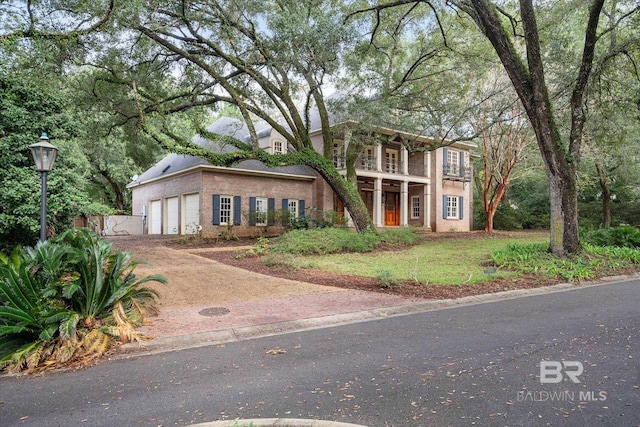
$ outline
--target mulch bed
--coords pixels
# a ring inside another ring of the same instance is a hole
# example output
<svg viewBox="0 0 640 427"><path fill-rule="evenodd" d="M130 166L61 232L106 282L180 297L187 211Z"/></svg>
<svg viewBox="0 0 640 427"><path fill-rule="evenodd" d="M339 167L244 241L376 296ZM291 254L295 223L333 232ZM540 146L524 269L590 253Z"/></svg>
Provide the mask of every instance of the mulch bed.
<svg viewBox="0 0 640 427"><path fill-rule="evenodd" d="M251 246L254 242L244 240L219 242L211 246L203 245L197 247L222 247L230 249L222 251L199 252L198 255L243 269L261 274L322 285L361 290L401 296L408 298L437 299L450 299L511 290L536 288L561 283L563 280L528 276L513 278L497 278L489 282L455 286L450 286L434 284L423 284L412 281L402 281L393 287L381 287L377 278L336 273L312 268L297 269L265 265L261 256L247 254L247 250L238 246ZM381 247L378 251L386 250ZM437 238L446 238L441 235Z"/></svg>

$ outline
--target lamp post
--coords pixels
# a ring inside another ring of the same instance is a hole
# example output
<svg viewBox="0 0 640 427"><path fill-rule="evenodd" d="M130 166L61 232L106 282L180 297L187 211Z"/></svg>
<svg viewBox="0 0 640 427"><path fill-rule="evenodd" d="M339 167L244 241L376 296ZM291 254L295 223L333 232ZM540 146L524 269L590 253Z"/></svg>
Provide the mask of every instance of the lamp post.
<svg viewBox="0 0 640 427"><path fill-rule="evenodd" d="M35 164L37 170L41 172L41 219L40 223L41 227L40 234L40 241L42 242L46 241L46 222L47 200L47 173L52 170L57 152L57 148L49 142L48 134L43 132L40 138L40 142L28 146L31 150Z"/></svg>

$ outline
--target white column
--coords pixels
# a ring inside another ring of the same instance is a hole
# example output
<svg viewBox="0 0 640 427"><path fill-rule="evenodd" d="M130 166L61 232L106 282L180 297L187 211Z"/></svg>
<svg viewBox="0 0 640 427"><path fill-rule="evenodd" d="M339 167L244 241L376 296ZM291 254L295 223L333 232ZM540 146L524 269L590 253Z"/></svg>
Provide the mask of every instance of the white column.
<svg viewBox="0 0 640 427"><path fill-rule="evenodd" d="M430 227L431 225L431 185L425 185L424 192L424 212L423 216L424 220L424 227Z"/></svg>
<svg viewBox="0 0 640 427"><path fill-rule="evenodd" d="M408 182L406 181L401 181L400 204L400 226L408 226L409 211Z"/></svg>
<svg viewBox="0 0 640 427"><path fill-rule="evenodd" d="M382 193L382 178L375 178L374 185L373 204L373 208L374 224L377 228L383 226L383 216Z"/></svg>
<svg viewBox="0 0 640 427"><path fill-rule="evenodd" d="M408 157L409 159L408 151L403 145L401 148L400 154L400 158L402 169L402 174L404 175L408 175Z"/></svg>
<svg viewBox="0 0 640 427"><path fill-rule="evenodd" d="M382 145L380 144L376 144L375 146L376 166L376 171L380 172L382 169L383 160L382 155Z"/></svg>

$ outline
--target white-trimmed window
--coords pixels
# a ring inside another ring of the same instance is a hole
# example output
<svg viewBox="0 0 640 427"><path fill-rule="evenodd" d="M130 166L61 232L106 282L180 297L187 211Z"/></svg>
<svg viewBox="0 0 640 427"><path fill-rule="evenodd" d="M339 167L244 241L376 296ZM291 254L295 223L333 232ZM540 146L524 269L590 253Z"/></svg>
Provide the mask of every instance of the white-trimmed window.
<svg viewBox="0 0 640 427"><path fill-rule="evenodd" d="M299 215L299 207L298 200L294 200L290 199L288 201L288 209L290 217L291 221L292 220L296 219Z"/></svg>
<svg viewBox="0 0 640 427"><path fill-rule="evenodd" d="M299 217L305 214L305 201L296 199L282 199L282 209L284 213L285 211L289 221L292 222Z"/></svg>
<svg viewBox="0 0 640 427"><path fill-rule="evenodd" d="M447 166L447 171L446 169L445 174L450 175L460 175L460 152L453 150L448 149L450 150L446 150L447 156L446 162Z"/></svg>
<svg viewBox="0 0 640 427"><path fill-rule="evenodd" d="M398 150L387 149L385 152L386 168L386 172L391 173L398 173L399 167L398 154Z"/></svg>
<svg viewBox="0 0 640 427"><path fill-rule="evenodd" d="M420 210L421 212L420 205L420 197L418 196L412 196L411 199L411 218L414 219L420 218Z"/></svg>
<svg viewBox="0 0 640 427"><path fill-rule="evenodd" d="M256 205L255 209L256 221L256 225L263 226L267 225L267 221L268 203L267 198L256 198Z"/></svg>
<svg viewBox="0 0 640 427"><path fill-rule="evenodd" d="M233 203L233 196L221 195L220 198L220 225L229 225L232 223Z"/></svg>
<svg viewBox="0 0 640 427"><path fill-rule="evenodd" d="M445 195L443 198L443 219L463 219L463 196L449 196Z"/></svg>
<svg viewBox="0 0 640 427"><path fill-rule="evenodd" d="M278 140L274 140L273 143L273 154L286 154L285 145L284 141Z"/></svg>

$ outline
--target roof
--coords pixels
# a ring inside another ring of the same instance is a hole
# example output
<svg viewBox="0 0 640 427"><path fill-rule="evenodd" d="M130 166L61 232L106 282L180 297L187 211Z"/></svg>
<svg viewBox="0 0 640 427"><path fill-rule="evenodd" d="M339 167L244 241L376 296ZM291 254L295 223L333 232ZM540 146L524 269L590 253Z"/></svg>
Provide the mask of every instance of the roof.
<svg viewBox="0 0 640 427"><path fill-rule="evenodd" d="M132 187L147 182L199 168L212 169L248 174L286 175L290 177L315 178L316 174L309 166L300 165L277 167L268 167L258 160L246 160L230 167L215 167L205 160L199 157L188 155L170 153L130 183L127 187ZM230 117L222 117L206 128L208 132L230 136L244 142L250 142L250 134L244 122ZM221 145L211 141L197 134L191 141L197 145L215 152L222 153L235 151L238 149L230 145ZM263 126L257 130L259 138L269 136L272 130L270 126Z"/></svg>

